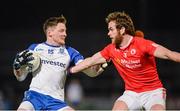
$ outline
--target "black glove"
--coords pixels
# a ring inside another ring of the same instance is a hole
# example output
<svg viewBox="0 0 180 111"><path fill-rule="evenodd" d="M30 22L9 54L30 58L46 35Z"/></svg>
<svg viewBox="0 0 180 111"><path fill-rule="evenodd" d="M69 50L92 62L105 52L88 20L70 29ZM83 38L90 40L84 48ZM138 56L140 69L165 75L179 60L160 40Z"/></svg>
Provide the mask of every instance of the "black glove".
<svg viewBox="0 0 180 111"><path fill-rule="evenodd" d="M25 50L17 54L14 61L13 66L14 69L17 70L21 68L21 66L26 65L28 65L31 69L32 65L33 64L27 63L35 58L32 57L32 53L30 52L28 51L30 50Z"/></svg>

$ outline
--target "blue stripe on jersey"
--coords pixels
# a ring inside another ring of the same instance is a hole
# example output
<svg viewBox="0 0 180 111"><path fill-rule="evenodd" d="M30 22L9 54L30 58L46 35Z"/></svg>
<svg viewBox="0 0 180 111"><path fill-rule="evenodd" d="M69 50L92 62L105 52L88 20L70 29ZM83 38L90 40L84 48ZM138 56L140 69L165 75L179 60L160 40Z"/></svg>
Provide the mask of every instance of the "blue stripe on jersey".
<svg viewBox="0 0 180 111"><path fill-rule="evenodd" d="M38 44L32 44L27 48L30 50L34 50L35 48Z"/></svg>
<svg viewBox="0 0 180 111"><path fill-rule="evenodd" d="M70 66L75 65L79 60L83 60L84 58L78 51L71 47L66 46L66 48L70 56Z"/></svg>

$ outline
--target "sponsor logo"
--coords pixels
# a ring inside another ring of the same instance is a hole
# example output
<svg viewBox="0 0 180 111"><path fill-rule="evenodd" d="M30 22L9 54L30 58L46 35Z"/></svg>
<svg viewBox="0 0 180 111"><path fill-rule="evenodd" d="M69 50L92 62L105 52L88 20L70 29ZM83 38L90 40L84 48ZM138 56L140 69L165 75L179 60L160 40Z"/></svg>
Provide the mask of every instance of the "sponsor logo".
<svg viewBox="0 0 180 111"><path fill-rule="evenodd" d="M142 66L141 62L140 64L140 59L134 60L129 60L121 59L120 63L121 61L121 65L122 64L126 67L132 69L134 69Z"/></svg>
<svg viewBox="0 0 180 111"><path fill-rule="evenodd" d="M66 55L65 50L64 48L60 48L58 53L64 55Z"/></svg>
<svg viewBox="0 0 180 111"><path fill-rule="evenodd" d="M65 68L67 66L65 65L67 64L63 63L57 61L47 60L41 60L42 65L43 64L47 64L55 66L57 66Z"/></svg>
<svg viewBox="0 0 180 111"><path fill-rule="evenodd" d="M131 49L130 54L131 52L131 56L132 55L136 54L136 50L135 49Z"/></svg>
<svg viewBox="0 0 180 111"><path fill-rule="evenodd" d="M54 52L54 50L52 49L48 49L48 54L53 54Z"/></svg>
<svg viewBox="0 0 180 111"><path fill-rule="evenodd" d="M115 60L117 63L122 65L128 68L133 69L141 67L143 65L140 63L140 59L134 60L130 60L120 59L116 58Z"/></svg>
<svg viewBox="0 0 180 111"><path fill-rule="evenodd" d="M43 51L45 49L40 48L38 48L34 50L38 51Z"/></svg>

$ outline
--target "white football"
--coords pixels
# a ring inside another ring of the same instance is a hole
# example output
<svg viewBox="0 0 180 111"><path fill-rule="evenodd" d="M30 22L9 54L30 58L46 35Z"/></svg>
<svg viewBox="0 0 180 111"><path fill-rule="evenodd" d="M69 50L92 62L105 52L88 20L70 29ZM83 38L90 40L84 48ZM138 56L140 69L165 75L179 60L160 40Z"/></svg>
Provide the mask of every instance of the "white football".
<svg viewBox="0 0 180 111"><path fill-rule="evenodd" d="M34 59L28 62L32 64L32 72L36 71L40 66L41 62L41 60L38 53L37 53L33 51L29 51L31 54L32 52L32 55Z"/></svg>
<svg viewBox="0 0 180 111"><path fill-rule="evenodd" d="M33 51L29 51L28 53L32 53L32 55L34 59L28 62L32 64L32 67L30 67L27 65L23 65L21 66L18 74L17 73L14 69L14 73L18 81L22 81L26 78L29 73L29 72L33 72L37 71L40 67L41 63L41 60L39 54ZM21 52L22 53L19 54L24 53L25 50Z"/></svg>

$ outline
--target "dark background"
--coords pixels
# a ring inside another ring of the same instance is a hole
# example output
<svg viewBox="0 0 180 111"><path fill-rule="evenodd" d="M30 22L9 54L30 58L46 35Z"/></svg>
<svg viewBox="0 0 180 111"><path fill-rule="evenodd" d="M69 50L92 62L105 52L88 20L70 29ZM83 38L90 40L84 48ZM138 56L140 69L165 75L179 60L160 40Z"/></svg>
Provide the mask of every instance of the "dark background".
<svg viewBox="0 0 180 111"><path fill-rule="evenodd" d="M161 0L88 0L90 1L82 0L66 0L64 1L60 0L56 1L52 0L47 1L33 0L19 0L17 1L7 0L0 3L0 35L1 39L0 50L0 96L0 100L6 104L5 108L2 106L0 101L0 109L16 109L21 101L23 96L23 92L28 89L31 77L30 75L24 82L18 82L13 74L12 67L13 60L16 53L27 48L30 44L35 43L43 42L45 38L42 27L45 20L52 16L58 16L62 14L66 17L68 21L67 26L68 30L67 31L68 35L66 43L76 49L86 57L90 56L100 50L110 42L107 35L107 25L105 22L105 18L110 12L117 11L125 11L131 16L134 21L135 28L142 30L145 34L145 38L152 40L172 50L180 52L180 14L179 12L180 8L178 0L167 0L169 1ZM124 90L124 86L122 81L116 70L113 66L107 68L103 74L95 78L90 78L82 73L68 77L66 85L70 83L71 79L78 79L83 87L84 93L84 99L85 103L90 104L92 109L111 109L114 101L121 95ZM157 64L159 75L167 91L167 109L180 109L180 64L170 61L157 59Z"/></svg>

